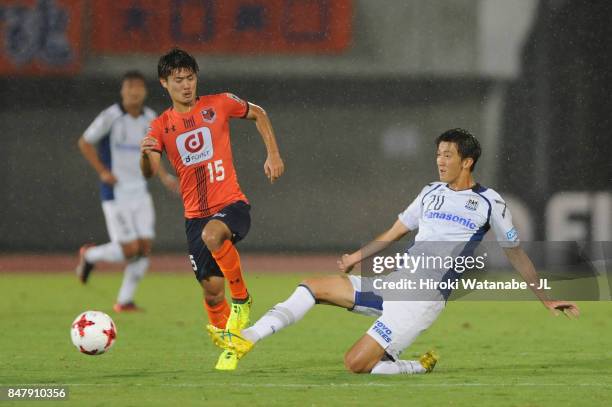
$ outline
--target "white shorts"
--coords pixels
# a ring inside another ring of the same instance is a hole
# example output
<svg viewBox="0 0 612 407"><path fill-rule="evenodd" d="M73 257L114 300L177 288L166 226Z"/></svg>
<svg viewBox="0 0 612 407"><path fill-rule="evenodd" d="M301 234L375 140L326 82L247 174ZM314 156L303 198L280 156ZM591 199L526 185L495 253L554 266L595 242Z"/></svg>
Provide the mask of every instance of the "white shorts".
<svg viewBox="0 0 612 407"><path fill-rule="evenodd" d="M352 311L366 315L379 316L366 333L371 337L394 359L398 359L400 355L419 335L433 324L445 306L445 301L385 301L375 293L367 293L361 292L361 277L350 274L349 278L355 290L355 305Z"/></svg>
<svg viewBox="0 0 612 407"><path fill-rule="evenodd" d="M151 196L147 193L135 199L103 201L102 206L105 218L108 233L111 241L116 241L120 243L126 243L134 241L138 239L153 239L155 235L154 229L155 225L155 213Z"/></svg>

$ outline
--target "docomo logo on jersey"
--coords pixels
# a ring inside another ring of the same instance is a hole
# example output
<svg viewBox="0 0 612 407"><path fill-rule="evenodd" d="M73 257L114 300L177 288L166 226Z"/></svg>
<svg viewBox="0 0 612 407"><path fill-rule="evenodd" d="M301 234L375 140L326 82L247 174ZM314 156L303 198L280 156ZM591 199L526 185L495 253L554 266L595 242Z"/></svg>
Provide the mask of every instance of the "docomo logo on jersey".
<svg viewBox="0 0 612 407"><path fill-rule="evenodd" d="M191 153L195 153L199 151L204 145L204 138L202 132L197 132L199 133L189 135L185 140L185 149Z"/></svg>
<svg viewBox="0 0 612 407"><path fill-rule="evenodd" d="M177 149L181 157L183 164L187 166L199 163L211 159L213 156L213 147L210 129L206 127L201 127L199 128L179 135L176 140Z"/></svg>

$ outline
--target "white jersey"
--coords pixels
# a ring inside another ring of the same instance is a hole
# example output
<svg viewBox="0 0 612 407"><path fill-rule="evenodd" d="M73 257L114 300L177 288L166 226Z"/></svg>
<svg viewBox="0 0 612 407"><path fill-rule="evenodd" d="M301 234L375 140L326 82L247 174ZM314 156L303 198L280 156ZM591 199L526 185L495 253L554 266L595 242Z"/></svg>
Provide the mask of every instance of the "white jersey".
<svg viewBox="0 0 612 407"><path fill-rule="evenodd" d="M519 245L518 233L512 222L512 217L504 201L499 194L492 189L483 187L477 184L471 189L456 191L449 188L445 182L435 182L427 185L405 211L399 214L399 220L410 230L419 229L414 242L468 242L481 241L488 230L492 229L499 244L503 247L514 247Z"/></svg>
<svg viewBox="0 0 612 407"><path fill-rule="evenodd" d="M103 201L112 200L124 200L147 192L147 186L146 181L141 172L139 163L140 159L140 142L147 133L151 121L156 118L156 113L148 107L144 107L142 113L136 118L127 113L120 104L116 103L100 113L84 132L84 138L86 142L98 145L98 153L101 160L111 171L118 181L114 186L101 183L101 197Z"/></svg>

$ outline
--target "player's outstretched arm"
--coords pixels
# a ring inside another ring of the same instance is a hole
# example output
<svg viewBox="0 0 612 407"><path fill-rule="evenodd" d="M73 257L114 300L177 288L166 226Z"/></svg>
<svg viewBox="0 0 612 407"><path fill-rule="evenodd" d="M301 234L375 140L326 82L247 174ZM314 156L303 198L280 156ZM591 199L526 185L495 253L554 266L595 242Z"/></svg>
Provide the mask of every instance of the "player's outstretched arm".
<svg viewBox="0 0 612 407"><path fill-rule="evenodd" d="M354 266L363 260L378 253L386 248L395 241L397 241L411 231L398 219L391 227L380 235L374 240L370 242L360 249L350 254L345 254L337 262L340 272L349 273L354 267Z"/></svg>
<svg viewBox="0 0 612 407"><path fill-rule="evenodd" d="M147 136L142 139L141 145L141 154L140 165L142 173L144 177L149 178L157 174L160 166L161 154L157 151L155 149L157 145L157 141L154 137Z"/></svg>
<svg viewBox="0 0 612 407"><path fill-rule="evenodd" d="M575 303L566 301L556 301L548 299L544 291L537 288L539 285L539 278L533 264L527 255L521 247L517 246L512 248L505 248L504 251L510 262L528 284L534 293L547 309L549 309L555 315L559 315L559 311L569 318L573 317L577 318L580 312L578 307Z"/></svg>
<svg viewBox="0 0 612 407"><path fill-rule="evenodd" d="M259 106L249 102L249 110L246 118L254 121L265 145L267 152L267 158L264 164L264 171L266 175L272 183L282 175L284 171L284 164L280 154L270 119L264 109Z"/></svg>
<svg viewBox="0 0 612 407"><path fill-rule="evenodd" d="M79 138L78 143L79 148L82 154L89 163L97 172L101 181L107 184L111 185L115 184L117 180L112 173L109 168L104 165L99 158L94 146L85 140L83 136Z"/></svg>

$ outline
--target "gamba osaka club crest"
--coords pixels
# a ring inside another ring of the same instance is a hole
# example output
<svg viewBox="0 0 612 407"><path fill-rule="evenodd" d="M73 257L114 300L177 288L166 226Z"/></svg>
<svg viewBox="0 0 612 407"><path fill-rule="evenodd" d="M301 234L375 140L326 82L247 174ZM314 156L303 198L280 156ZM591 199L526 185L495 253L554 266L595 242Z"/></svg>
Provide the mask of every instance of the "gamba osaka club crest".
<svg viewBox="0 0 612 407"><path fill-rule="evenodd" d="M465 206L465 208L472 211L476 211L479 203L477 199L471 198L469 198Z"/></svg>
<svg viewBox="0 0 612 407"><path fill-rule="evenodd" d="M211 159L213 155L213 147L210 129L206 127L202 127L179 135L176 139L176 145L182 161L185 166L189 166Z"/></svg>

